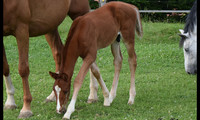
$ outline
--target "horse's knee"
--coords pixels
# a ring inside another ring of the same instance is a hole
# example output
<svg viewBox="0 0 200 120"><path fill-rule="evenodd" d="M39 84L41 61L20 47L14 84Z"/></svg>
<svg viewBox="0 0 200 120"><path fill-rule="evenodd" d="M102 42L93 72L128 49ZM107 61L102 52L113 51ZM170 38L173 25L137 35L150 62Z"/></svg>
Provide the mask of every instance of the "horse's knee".
<svg viewBox="0 0 200 120"><path fill-rule="evenodd" d="M100 73L98 68L96 64L94 62L91 66L91 71L93 75L94 75L96 79L100 79Z"/></svg>
<svg viewBox="0 0 200 120"><path fill-rule="evenodd" d="M3 68L3 74L4 76L8 76L10 72L9 70L9 66L8 65L4 65Z"/></svg>
<svg viewBox="0 0 200 120"><path fill-rule="evenodd" d="M136 57L131 57L133 58L129 58L128 60L130 67L132 67L136 68L137 66L137 64Z"/></svg>
<svg viewBox="0 0 200 120"><path fill-rule="evenodd" d="M8 76L10 71L9 70L9 66L7 61L5 52L4 47L3 45L3 74L4 76Z"/></svg>
<svg viewBox="0 0 200 120"><path fill-rule="evenodd" d="M96 78L97 79L101 78L100 77L100 75L98 69L99 68L94 67L91 67L91 70L93 74Z"/></svg>
<svg viewBox="0 0 200 120"><path fill-rule="evenodd" d="M115 56L113 63L114 64L116 68L121 69L122 65L122 63L123 59L121 55L116 57Z"/></svg>
<svg viewBox="0 0 200 120"><path fill-rule="evenodd" d="M27 77L29 74L29 65L27 64L19 64L18 71L19 69L19 73L21 77Z"/></svg>

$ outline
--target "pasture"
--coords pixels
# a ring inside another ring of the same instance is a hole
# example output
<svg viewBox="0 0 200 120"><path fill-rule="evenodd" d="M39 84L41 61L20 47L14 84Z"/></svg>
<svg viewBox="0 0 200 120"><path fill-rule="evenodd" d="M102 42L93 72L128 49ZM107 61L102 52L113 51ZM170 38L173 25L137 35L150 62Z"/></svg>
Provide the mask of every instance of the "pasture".
<svg viewBox="0 0 200 120"><path fill-rule="evenodd" d="M121 40L121 49L123 57L123 62L118 84L117 95L110 107L103 107L103 96L101 88L99 87L98 95L99 99L97 103L88 104L87 100L89 93L89 72L87 75L78 95L75 111L71 116L71 120L150 120L168 120L172 119L187 120L193 120L197 119L197 79L196 75L189 75L185 72L184 65L184 57L182 48L179 48L179 42L180 38L177 34L179 29L184 27L184 24L180 23L162 23L142 22L143 26L144 36L140 41L136 34L135 47L137 58L137 66L135 80L136 78L136 95L135 102L131 107L127 104L129 96L130 78L130 74L128 60L128 56L125 47ZM43 103L47 96L51 93L54 81L50 76L48 72L51 71L55 71L55 65L50 48L43 35L39 37L34 37L30 38L29 51L29 60L30 72L29 79L30 89L33 99L31 104L31 108L34 115L27 120L60 120L64 116L56 113L56 102L48 103ZM15 90L15 101L17 105L17 110L3 110L3 118L6 120L12 120L17 119L18 116L23 104L23 97L22 82L19 74L18 73L18 54L17 43L14 37L10 36L3 38L8 61L10 68L11 77ZM114 74L113 58L110 47L98 51L97 64L107 87L110 91ZM59 27L59 32L63 43L65 43L68 31L72 22L68 16ZM76 64L74 74L72 80L72 85L74 79L77 74L83 61L79 58ZM5 104L6 98L6 93L5 82L3 85L3 104ZM71 99L73 86L71 89L70 101Z"/></svg>

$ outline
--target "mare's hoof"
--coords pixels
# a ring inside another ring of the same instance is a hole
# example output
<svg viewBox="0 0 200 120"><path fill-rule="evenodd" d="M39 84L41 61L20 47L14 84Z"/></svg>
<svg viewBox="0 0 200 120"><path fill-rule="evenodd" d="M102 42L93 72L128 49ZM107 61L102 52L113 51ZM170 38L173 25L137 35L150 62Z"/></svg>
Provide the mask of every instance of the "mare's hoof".
<svg viewBox="0 0 200 120"><path fill-rule="evenodd" d="M19 119L23 119L31 117L33 114L31 111L27 110L27 111L20 112L20 115L18 117Z"/></svg>
<svg viewBox="0 0 200 120"><path fill-rule="evenodd" d="M6 105L4 106L4 110L12 109L11 110L18 108L17 107L16 105L15 105Z"/></svg>
<svg viewBox="0 0 200 120"><path fill-rule="evenodd" d="M98 101L99 100L92 99L88 99L87 103L90 103L88 104L93 103L94 103Z"/></svg>

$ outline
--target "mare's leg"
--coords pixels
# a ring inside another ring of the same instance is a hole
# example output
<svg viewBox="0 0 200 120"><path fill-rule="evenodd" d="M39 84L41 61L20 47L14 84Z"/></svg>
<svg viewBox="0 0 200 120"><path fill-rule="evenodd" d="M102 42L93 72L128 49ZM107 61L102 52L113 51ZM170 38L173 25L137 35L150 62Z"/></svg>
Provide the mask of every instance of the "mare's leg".
<svg viewBox="0 0 200 120"><path fill-rule="evenodd" d="M131 26L123 27L126 29L122 29L121 32L124 39L124 41L128 54L129 58L128 59L130 70L131 75L130 88L129 95L130 95L129 99L128 104L131 105L134 103L134 99L136 94L135 85L135 73L137 65L136 59L136 55L134 47L135 43L135 28L134 30L135 26L131 24L129 25Z"/></svg>
<svg viewBox="0 0 200 120"><path fill-rule="evenodd" d="M75 111L75 105L78 93L82 85L84 79L89 69L91 64L95 61L94 57L90 56L86 56L88 57L84 58L83 63L81 67L79 72L74 81L74 87L73 85L74 90L73 91L73 95L69 105L68 106L67 111L64 115L63 120L66 119L70 119L71 114Z"/></svg>
<svg viewBox="0 0 200 120"><path fill-rule="evenodd" d="M49 33L45 34L45 37L52 51L53 57L55 62L56 68L56 72L59 72L59 68L61 63L61 55L63 47L62 41L61 40L57 29ZM56 101L56 97L53 91L53 89L51 93L46 99L45 102L49 102Z"/></svg>
<svg viewBox="0 0 200 120"><path fill-rule="evenodd" d="M113 61L115 68L115 72L112 86L109 97L110 103L112 103L112 102L116 96L117 86L118 86L119 74L121 69L123 57L122 56L120 48L120 43L116 41L111 45L111 47L112 53L114 57L114 61Z"/></svg>
<svg viewBox="0 0 200 120"><path fill-rule="evenodd" d="M96 102L98 99L97 93L98 89L98 85L97 80L94 76L90 68L90 93L88 99L88 101L86 102L91 103Z"/></svg>
<svg viewBox="0 0 200 120"><path fill-rule="evenodd" d="M23 107L20 112L20 114L18 118L26 118L32 116L33 113L31 111L31 105L32 97L29 88L29 84L28 80L29 72L28 53L29 49L29 29L28 25L23 23L19 23L19 24L16 30L16 37L18 46L19 58L19 65L18 67L19 73L22 79L23 87L24 96L23 99L24 102Z"/></svg>
<svg viewBox="0 0 200 120"><path fill-rule="evenodd" d="M12 83L9 71L9 67L6 56L4 46L3 44L3 73L6 86L7 98L6 102L5 103L4 109L15 109L17 107L15 103L14 96L15 90L13 85L12 84Z"/></svg>
<svg viewBox="0 0 200 120"><path fill-rule="evenodd" d="M96 78L98 81L102 89L104 98L104 106L110 106L109 97L109 91L106 86L103 80L98 67L95 62L91 65L91 70L93 74Z"/></svg>

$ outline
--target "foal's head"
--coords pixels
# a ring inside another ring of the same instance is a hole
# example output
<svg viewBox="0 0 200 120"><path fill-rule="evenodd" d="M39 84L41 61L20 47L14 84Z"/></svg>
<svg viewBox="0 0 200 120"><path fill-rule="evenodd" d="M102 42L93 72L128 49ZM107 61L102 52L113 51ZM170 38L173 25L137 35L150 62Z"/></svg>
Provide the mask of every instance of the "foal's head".
<svg viewBox="0 0 200 120"><path fill-rule="evenodd" d="M54 85L53 86L53 90L55 94L56 98L57 107L56 108L57 113L62 114L60 113L64 113L66 112L66 108L65 107L69 98L70 92L70 90L71 80L69 80L67 75L64 73L60 73L56 74L58 73L49 72L49 73L51 76L51 77L55 79Z"/></svg>

